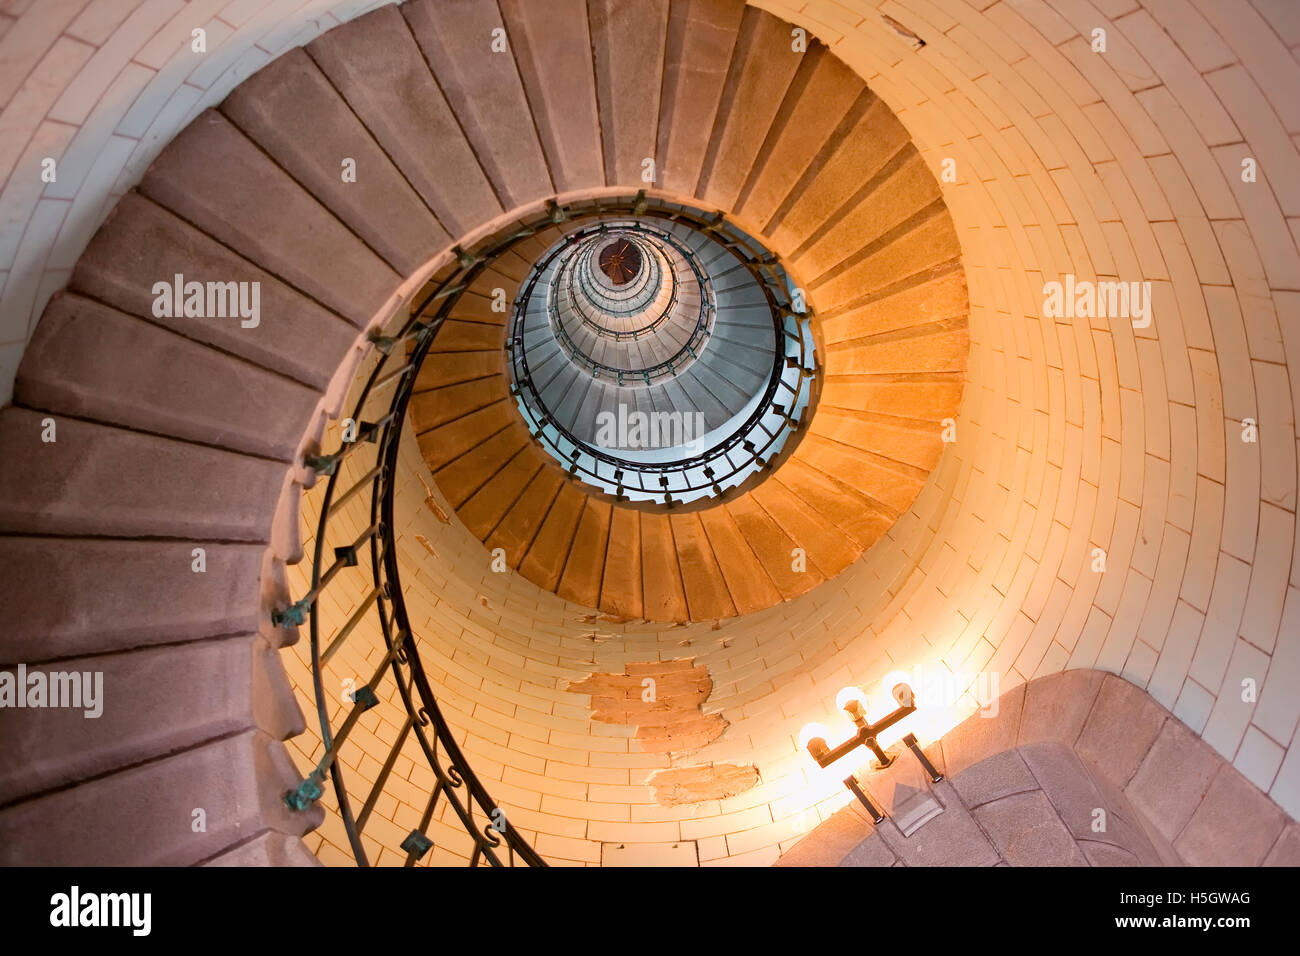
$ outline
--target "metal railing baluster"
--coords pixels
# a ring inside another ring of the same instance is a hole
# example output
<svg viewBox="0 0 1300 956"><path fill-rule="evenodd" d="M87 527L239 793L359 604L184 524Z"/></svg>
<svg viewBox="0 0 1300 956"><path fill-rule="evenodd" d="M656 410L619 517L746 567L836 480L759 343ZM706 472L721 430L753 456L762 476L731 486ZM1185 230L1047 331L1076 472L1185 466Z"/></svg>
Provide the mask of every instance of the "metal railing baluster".
<svg viewBox="0 0 1300 956"><path fill-rule="evenodd" d="M272 624L287 628L304 623L308 612L314 605L320 594L340 571L347 567L358 566L356 550L379 531L378 524L372 525L350 545L335 549L335 560L326 572L306 595L286 608L272 611Z"/></svg>
<svg viewBox="0 0 1300 956"><path fill-rule="evenodd" d="M443 789L443 783L440 778L435 784L428 803L421 817L420 826L411 832L403 843L401 848L407 851L407 857L403 865L407 867L413 866L416 861L424 856L433 846L432 841L425 835L431 821L434 810Z"/></svg>
<svg viewBox="0 0 1300 956"><path fill-rule="evenodd" d="M323 795L323 780L335 763L343 745L362 714L380 704L373 688L379 683L401 644L404 635L399 633L399 638L386 654L371 680L357 689L352 695L353 705L343 723L333 737L332 742L310 775L294 789L285 793L284 798L289 807L296 810L305 809Z"/></svg>
<svg viewBox="0 0 1300 956"><path fill-rule="evenodd" d="M381 593L381 588L377 586L370 591L321 655L321 665L326 664L343 644L347 638L364 617Z"/></svg>
<svg viewBox="0 0 1300 956"><path fill-rule="evenodd" d="M382 469L377 465L360 478L351 488L338 498L333 501L327 511L327 516L331 515L367 486L372 486L375 478L379 476Z"/></svg>
<svg viewBox="0 0 1300 956"><path fill-rule="evenodd" d="M379 797L383 793L383 788L410 733L414 724L414 717L409 715L398 735L396 742L391 749L356 820L357 831L363 831L366 823Z"/></svg>

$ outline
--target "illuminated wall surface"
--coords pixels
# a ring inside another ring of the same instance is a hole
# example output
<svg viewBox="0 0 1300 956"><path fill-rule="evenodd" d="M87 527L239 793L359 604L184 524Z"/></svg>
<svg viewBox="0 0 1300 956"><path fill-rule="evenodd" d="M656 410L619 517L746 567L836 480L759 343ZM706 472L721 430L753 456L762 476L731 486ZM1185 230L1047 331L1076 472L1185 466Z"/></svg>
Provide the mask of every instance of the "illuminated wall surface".
<svg viewBox="0 0 1300 956"><path fill-rule="evenodd" d="M934 792L946 811L873 857L870 828L808 840L787 862L941 863L914 848L972 815L989 834L1049 817L1061 827L1058 861L1300 862L1300 598L1296 519L1300 322L1300 9L1288 0L763 0L469 0L440 4L267 0L14 0L0 5L0 379L0 556L4 667L102 674L102 714L8 701L0 712L0 857L6 862L353 862L333 787L310 810L290 811L280 798L324 755L307 628L276 627L271 614L307 593L325 486L302 461L339 447L345 414L378 358L364 334L405 314L466 249L545 213L544 202L634 195L720 212L778 256L810 308L819 361L805 428L765 477L708 508L627 507L576 484L531 443L511 394L496 288L512 303L531 266L567 224L492 264L426 358L402 432L391 531L418 655L451 735L517 835L551 864L770 865L855 799L840 782L851 770L896 822L925 815L859 755L821 772L802 745L805 725L823 724L832 745L851 731L835 697L848 685L865 691L872 719L894 708L893 684L910 683L920 709L879 741L913 767L898 738L911 731L948 777ZM370 863L400 864L412 829L434 841L420 864L467 863L475 846L444 802L422 820L435 781L391 677L339 756L354 816L382 777L361 838ZM262 281L257 318L160 316L153 285L189 268L192 278ZM321 673L324 708L336 731L386 651L377 615L365 614ZM359 610L372 585L368 555L333 581L314 607L323 642ZM1124 822L1099 849L1066 797L1086 785ZM372 523L363 495L336 508L325 558ZM374 465L358 456L339 465L340 492Z"/></svg>

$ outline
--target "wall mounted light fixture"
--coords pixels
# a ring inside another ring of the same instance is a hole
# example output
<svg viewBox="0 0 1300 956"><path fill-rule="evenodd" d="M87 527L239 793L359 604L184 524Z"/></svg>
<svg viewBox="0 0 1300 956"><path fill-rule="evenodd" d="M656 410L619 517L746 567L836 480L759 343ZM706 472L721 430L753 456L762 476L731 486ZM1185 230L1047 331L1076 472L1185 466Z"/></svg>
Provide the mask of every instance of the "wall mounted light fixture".
<svg viewBox="0 0 1300 956"><path fill-rule="evenodd" d="M892 694L899 706L892 712L873 723L866 719L866 698L856 687L845 687L837 697L837 705L848 714L857 729L857 733L833 748L828 745L824 729L817 725L806 725L801 735L801 740L809 753L821 768L826 768L863 745L876 756L875 769L886 769L896 760L886 753L877 740L879 734L916 711L915 701L911 687L905 683L898 683L892 689ZM942 776L923 752L914 734L909 733L901 741L916 756L932 782L936 783L942 780ZM869 799L854 776L850 774L843 782L868 811L876 824L884 820L884 815Z"/></svg>

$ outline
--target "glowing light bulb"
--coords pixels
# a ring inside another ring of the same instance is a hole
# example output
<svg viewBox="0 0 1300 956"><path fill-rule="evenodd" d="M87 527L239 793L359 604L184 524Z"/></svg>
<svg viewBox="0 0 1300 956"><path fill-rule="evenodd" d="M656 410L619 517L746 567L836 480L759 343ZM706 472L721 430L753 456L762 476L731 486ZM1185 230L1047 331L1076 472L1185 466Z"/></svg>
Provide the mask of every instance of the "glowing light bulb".
<svg viewBox="0 0 1300 956"><path fill-rule="evenodd" d="M892 696L899 706L916 706L916 702L913 691L909 683L903 682L898 682L891 689Z"/></svg>
<svg viewBox="0 0 1300 956"><path fill-rule="evenodd" d="M799 747L806 748L811 741L819 738L824 742L828 736L828 731L821 723L807 723L801 730L799 737Z"/></svg>
<svg viewBox="0 0 1300 956"><path fill-rule="evenodd" d="M799 748L806 750L815 756L820 752L824 752L828 749L827 744L828 732L824 726L818 723L808 723L802 729L799 736Z"/></svg>
<svg viewBox="0 0 1300 956"><path fill-rule="evenodd" d="M892 698L894 689L897 685L904 684L910 686L912 685L912 676L905 671L901 670L895 670L886 674L882 680L881 685L884 693Z"/></svg>
<svg viewBox="0 0 1300 956"><path fill-rule="evenodd" d="M856 718L865 715L868 705L868 698L858 687L850 685L841 689L836 698L836 705L838 709L848 711L852 717Z"/></svg>

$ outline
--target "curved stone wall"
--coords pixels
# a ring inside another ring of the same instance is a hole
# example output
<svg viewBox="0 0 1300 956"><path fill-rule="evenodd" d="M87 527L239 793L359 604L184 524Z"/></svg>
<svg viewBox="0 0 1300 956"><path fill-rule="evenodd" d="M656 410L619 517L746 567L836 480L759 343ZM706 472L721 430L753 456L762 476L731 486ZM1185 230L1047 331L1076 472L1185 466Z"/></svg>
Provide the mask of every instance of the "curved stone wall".
<svg viewBox="0 0 1300 956"><path fill-rule="evenodd" d="M1297 232L1300 115L1289 93L1300 74L1295 54L1300 20L1288 5L1240 0L1114 0L1093 5L1022 2L891 5L889 14L927 42L919 52L870 12L847 14L835 4L762 4L823 37L895 110L936 172L950 159L957 180L944 188L960 234L971 290L972 369L950 468L911 526L871 558L885 567L915 559L915 569L875 623L890 653L1031 678L1067 667L1108 669L1143 687L1294 816L1300 808L1300 758L1291 747L1300 711L1294 688L1300 662L1300 553L1295 549L1296 408ZM1073 274L1078 280L1150 281L1154 315L1145 329L1125 319L1044 319L1044 284Z"/></svg>

